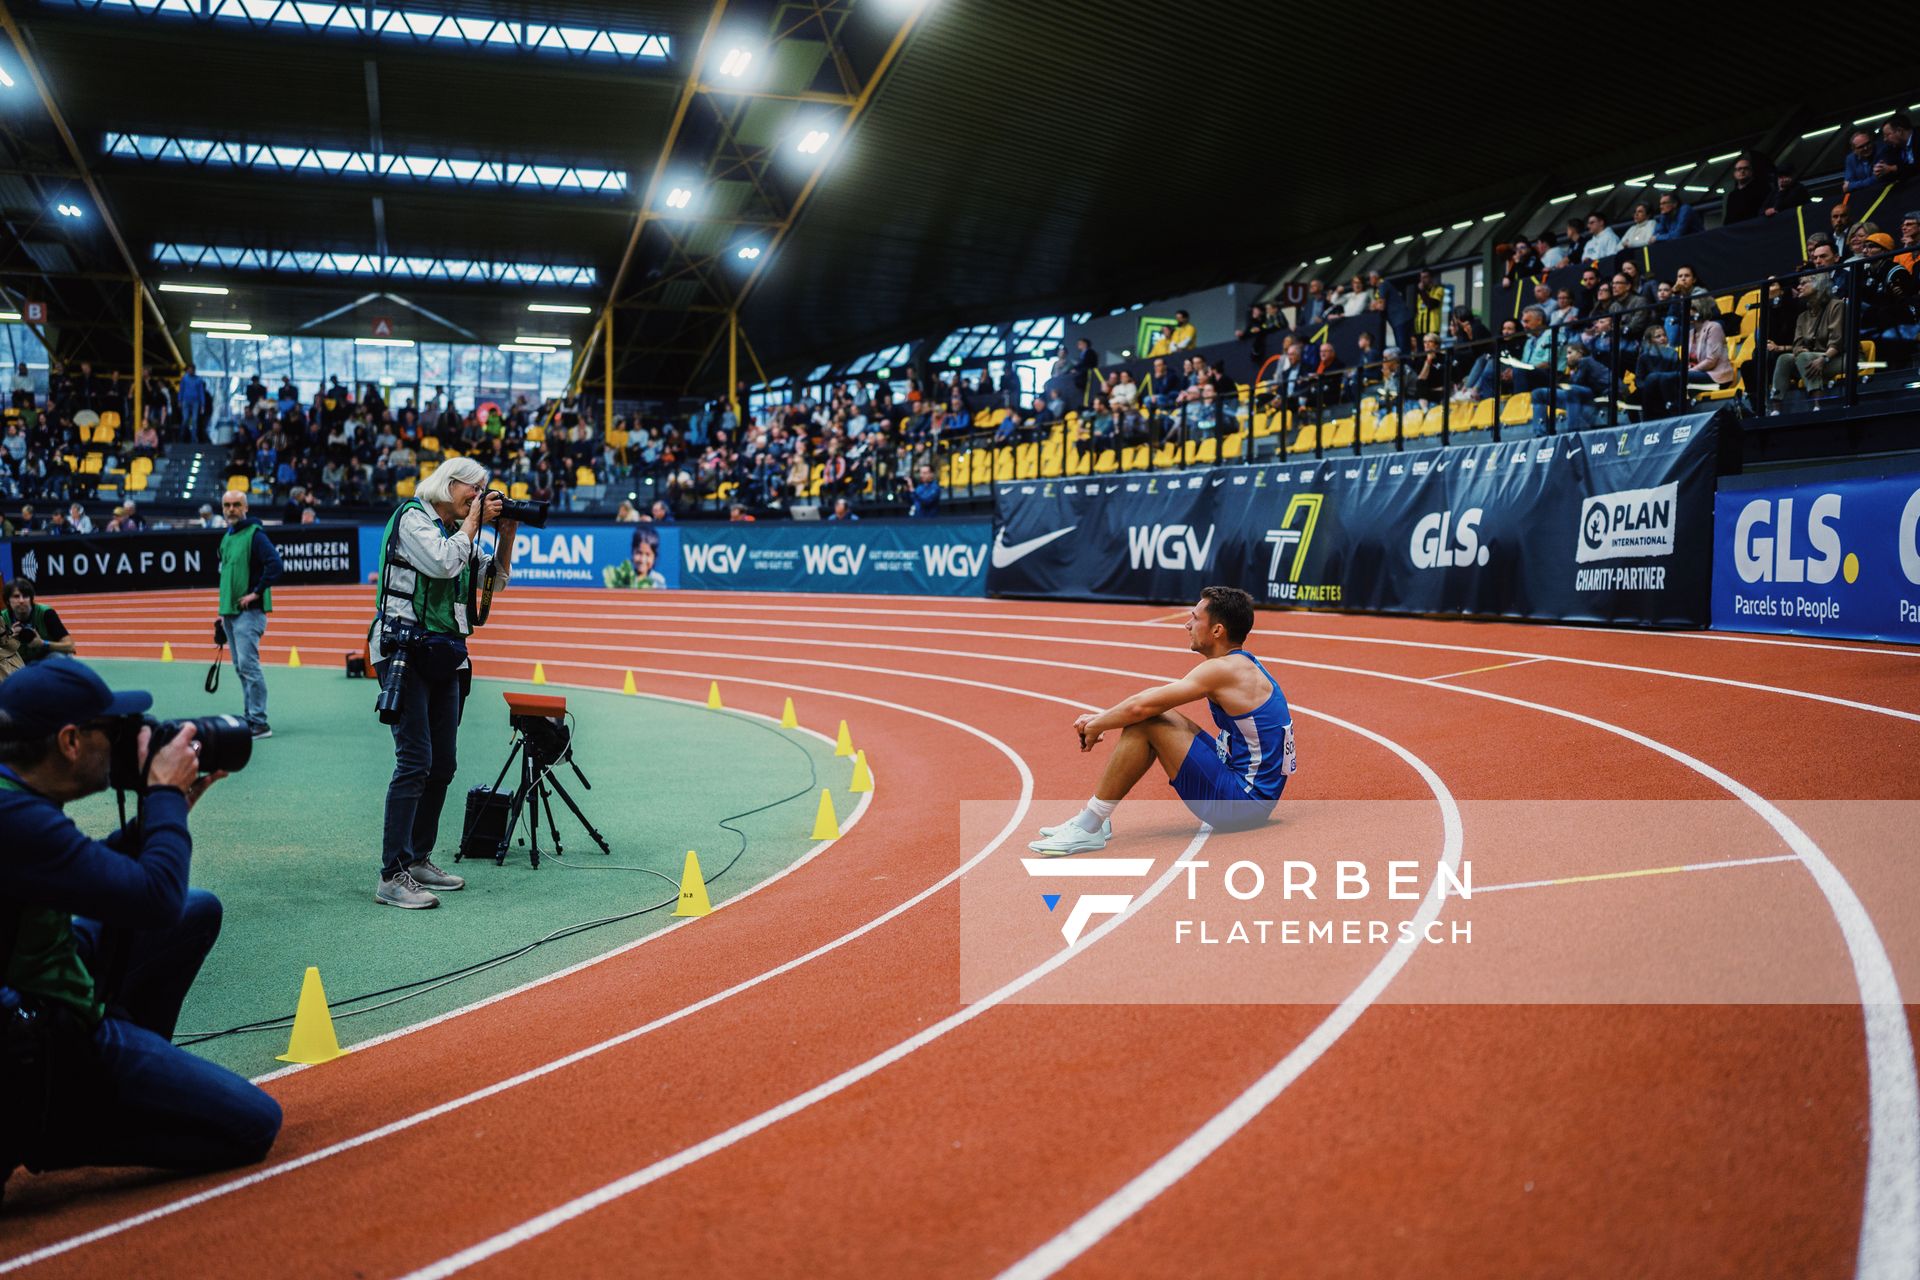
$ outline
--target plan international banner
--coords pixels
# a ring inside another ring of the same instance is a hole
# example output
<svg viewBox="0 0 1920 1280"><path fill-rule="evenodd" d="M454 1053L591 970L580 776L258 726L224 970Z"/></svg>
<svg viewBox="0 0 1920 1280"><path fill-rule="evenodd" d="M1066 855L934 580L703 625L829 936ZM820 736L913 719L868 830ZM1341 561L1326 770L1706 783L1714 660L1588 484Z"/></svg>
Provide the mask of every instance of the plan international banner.
<svg viewBox="0 0 1920 1280"><path fill-rule="evenodd" d="M1001 486L988 577L989 594L1188 603L1208 584L1238 585L1261 605L1697 627L1707 623L1718 430L1712 414L1703 414L1622 428L1491 444L1174 473L1123 473Z"/></svg>

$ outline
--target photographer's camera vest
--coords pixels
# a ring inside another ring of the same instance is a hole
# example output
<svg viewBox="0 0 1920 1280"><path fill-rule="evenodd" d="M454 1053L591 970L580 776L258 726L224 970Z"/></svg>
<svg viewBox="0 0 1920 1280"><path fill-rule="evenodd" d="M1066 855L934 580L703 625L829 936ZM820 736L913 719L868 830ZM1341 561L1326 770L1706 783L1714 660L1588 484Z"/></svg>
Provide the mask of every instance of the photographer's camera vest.
<svg viewBox="0 0 1920 1280"><path fill-rule="evenodd" d="M376 617L369 633L370 638L382 619L389 616L409 617L429 631L463 637L472 633L471 608L473 585L473 560L469 560L456 577L442 578L423 573L406 560L398 544L398 523L408 510L421 510L445 537L455 531L438 519L427 505L415 497L401 504L389 520L383 533Z"/></svg>
<svg viewBox="0 0 1920 1280"><path fill-rule="evenodd" d="M255 538L259 531L257 524L249 522L225 532L219 544L219 613L223 616L235 616L241 612L239 601L248 591L252 578L252 556ZM258 607L267 613L272 611L270 587L261 591Z"/></svg>

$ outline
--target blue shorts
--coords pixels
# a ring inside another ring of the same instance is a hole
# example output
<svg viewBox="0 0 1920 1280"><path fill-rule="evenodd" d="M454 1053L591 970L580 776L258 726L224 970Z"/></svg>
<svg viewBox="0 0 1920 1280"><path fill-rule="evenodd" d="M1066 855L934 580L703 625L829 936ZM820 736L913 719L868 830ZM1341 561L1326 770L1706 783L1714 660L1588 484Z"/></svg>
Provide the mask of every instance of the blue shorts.
<svg viewBox="0 0 1920 1280"><path fill-rule="evenodd" d="M1169 783L1194 815L1217 830L1245 830L1265 824L1279 797L1269 801L1251 797L1239 779L1219 757L1216 738L1203 732L1195 735L1178 772Z"/></svg>

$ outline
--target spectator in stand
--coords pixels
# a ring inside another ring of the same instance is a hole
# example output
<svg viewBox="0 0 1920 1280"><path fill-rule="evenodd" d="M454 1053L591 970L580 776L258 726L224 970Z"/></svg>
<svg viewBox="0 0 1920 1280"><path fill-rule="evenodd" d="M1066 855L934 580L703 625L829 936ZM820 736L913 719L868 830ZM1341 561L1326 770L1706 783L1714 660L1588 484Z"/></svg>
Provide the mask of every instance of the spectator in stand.
<svg viewBox="0 0 1920 1280"><path fill-rule="evenodd" d="M1071 376L1074 390L1083 403L1091 383L1100 377L1097 358L1087 337L1076 338L1076 351L1071 368Z"/></svg>
<svg viewBox="0 0 1920 1280"><path fill-rule="evenodd" d="M1640 200L1633 204L1630 225L1620 238L1620 244L1623 249L1643 248L1653 242L1656 227L1648 201Z"/></svg>
<svg viewBox="0 0 1920 1280"><path fill-rule="evenodd" d="M909 517L933 517L939 514L941 499L941 491L932 465L922 464L918 470L916 483L912 491Z"/></svg>
<svg viewBox="0 0 1920 1280"><path fill-rule="evenodd" d="M1565 412L1565 427L1571 431L1583 430L1593 424L1595 402L1612 397L1612 388L1609 372L1601 362L1592 358L1586 343L1576 338L1567 344L1565 351L1565 381L1556 388L1538 387L1532 391L1536 423L1540 425L1543 434L1552 434L1554 429L1548 416L1555 399Z"/></svg>
<svg viewBox="0 0 1920 1280"><path fill-rule="evenodd" d="M35 402L35 386L26 363L20 361L16 368L16 373L12 381L12 406L17 409L31 409Z"/></svg>
<svg viewBox="0 0 1920 1280"><path fill-rule="evenodd" d="M1123 369L1117 372L1107 389L1109 398L1116 410L1131 408L1137 403L1139 392L1138 385L1129 371Z"/></svg>
<svg viewBox="0 0 1920 1280"><path fill-rule="evenodd" d="M860 517L854 512L848 498L842 496L835 499L831 513L827 517L828 521L848 523L858 521Z"/></svg>
<svg viewBox="0 0 1920 1280"><path fill-rule="evenodd" d="M1795 291L1804 308L1796 320L1792 341L1782 352L1773 367L1769 414L1779 414L1795 379L1810 395L1824 391L1842 351L1845 332L1845 305L1831 294L1831 278L1826 275L1809 275L1795 281ZM1769 341L1768 351L1777 351L1777 344Z"/></svg>
<svg viewBox="0 0 1920 1280"><path fill-rule="evenodd" d="M1414 312L1414 332L1422 339L1430 335L1438 336L1444 328L1445 304L1445 290L1431 270L1422 268L1412 289Z"/></svg>
<svg viewBox="0 0 1920 1280"><path fill-rule="evenodd" d="M1765 162L1753 152L1746 152L1736 158L1732 171L1732 184L1726 189L1723 205L1723 225L1732 225L1760 217L1774 188L1774 182Z"/></svg>
<svg viewBox="0 0 1920 1280"><path fill-rule="evenodd" d="M1668 341L1665 325L1651 325L1643 332L1635 369L1636 384L1642 419L1649 420L1667 416L1671 405L1684 399L1684 367L1679 354Z"/></svg>
<svg viewBox="0 0 1920 1280"><path fill-rule="evenodd" d="M201 442L206 438L204 433L211 410L211 396L206 383L197 373L195 365L188 363L179 383L179 403L183 440L190 442Z"/></svg>
<svg viewBox="0 0 1920 1280"><path fill-rule="evenodd" d="M1267 352L1267 345L1270 332L1267 310L1258 302L1249 306L1247 319L1243 327L1236 331L1236 339L1247 342L1249 355L1256 369L1265 362Z"/></svg>
<svg viewBox="0 0 1920 1280"><path fill-rule="evenodd" d="M1542 271L1551 271L1567 264L1574 249L1563 243L1557 243L1550 237L1543 234L1535 239L1532 244L1537 261L1537 268Z"/></svg>
<svg viewBox="0 0 1920 1280"><path fill-rule="evenodd" d="M1350 318L1365 312L1371 297L1361 276L1354 275L1344 289L1336 290L1330 301L1330 318Z"/></svg>
<svg viewBox="0 0 1920 1280"><path fill-rule="evenodd" d="M1333 342L1326 341L1319 344L1316 356L1311 364L1304 368L1295 385L1295 403L1297 407L1317 409L1339 405L1347 382L1345 365L1339 358Z"/></svg>
<svg viewBox="0 0 1920 1280"><path fill-rule="evenodd" d="M68 511L67 532L82 535L91 534L95 531L93 523L81 503L77 502L71 504Z"/></svg>
<svg viewBox="0 0 1920 1280"><path fill-rule="evenodd" d="M1659 209L1654 236L1655 241L1667 241L1677 239L1700 230L1697 214L1691 205L1681 202L1675 192L1665 191L1658 196Z"/></svg>
<svg viewBox="0 0 1920 1280"><path fill-rule="evenodd" d="M1191 349L1197 345L1197 334L1188 311L1181 309L1176 311L1174 327L1167 337L1166 349L1170 352L1178 352Z"/></svg>
<svg viewBox="0 0 1920 1280"><path fill-rule="evenodd" d="M1549 327L1545 310L1538 306L1528 306L1522 310L1521 325L1523 340L1518 358L1526 368L1502 367L1501 380L1511 383L1511 389L1516 393L1528 393L1545 387L1554 377L1555 335ZM1546 430L1551 430L1536 406L1535 424Z"/></svg>
<svg viewBox="0 0 1920 1280"><path fill-rule="evenodd" d="M1920 171L1920 164L1916 163L1916 145L1912 120L1905 112L1896 112L1882 124L1882 155L1874 167L1874 172L1882 181L1890 183L1903 181Z"/></svg>
<svg viewBox="0 0 1920 1280"><path fill-rule="evenodd" d="M1438 333L1427 333L1422 336L1422 347L1415 372L1415 394L1423 410L1445 402L1448 396L1447 371L1447 358Z"/></svg>
<svg viewBox="0 0 1920 1280"><path fill-rule="evenodd" d="M639 512L631 500L622 500L615 514L615 523L622 524L640 523L642 518Z"/></svg>
<svg viewBox="0 0 1920 1280"><path fill-rule="evenodd" d="M1583 262L1594 264L1617 255L1622 248L1618 235L1611 229L1602 213L1595 211L1587 214L1586 225L1589 234L1581 256Z"/></svg>
<svg viewBox="0 0 1920 1280"><path fill-rule="evenodd" d="M1582 314L1582 310L1575 301L1572 290L1563 287L1553 295L1548 313L1549 324L1564 325L1577 321ZM1596 307L1604 302L1603 298L1596 296L1595 303Z"/></svg>
<svg viewBox="0 0 1920 1280"><path fill-rule="evenodd" d="M1841 206L1851 205L1851 197L1858 192L1869 190L1881 184L1887 171L1890 158L1886 149L1867 129L1856 129L1849 135L1849 150L1844 162L1844 175L1843 188L1849 199Z"/></svg>
<svg viewBox="0 0 1920 1280"><path fill-rule="evenodd" d="M1896 261L1911 271L1920 269L1920 211L1909 211L1903 215L1900 230L1900 247L1905 251L1897 256Z"/></svg>
<svg viewBox="0 0 1920 1280"><path fill-rule="evenodd" d="M1761 213L1769 217L1807 203L1807 190L1784 164L1774 170L1774 189L1766 194L1766 203L1761 204Z"/></svg>
<svg viewBox="0 0 1920 1280"><path fill-rule="evenodd" d="M1689 333L1687 366L1689 389L1701 388L1709 381L1722 390L1738 379L1738 372L1730 361L1723 327L1718 320L1701 311L1695 311Z"/></svg>
<svg viewBox="0 0 1920 1280"><path fill-rule="evenodd" d="M1310 332L1314 330L1329 317L1330 305L1324 282L1314 278L1307 282L1307 299L1298 309L1298 328Z"/></svg>
<svg viewBox="0 0 1920 1280"><path fill-rule="evenodd" d="M1876 342L1876 357L1894 368L1904 367L1911 355L1916 333L1916 302L1920 300L1920 281L1893 256L1894 239L1870 222L1857 227L1856 251L1862 262L1852 270L1856 272L1860 299L1858 330L1861 337Z"/></svg>
<svg viewBox="0 0 1920 1280"><path fill-rule="evenodd" d="M1402 293L1391 284L1379 270L1369 271L1368 284L1371 300L1370 306L1383 312L1395 342L1411 342L1412 310Z"/></svg>

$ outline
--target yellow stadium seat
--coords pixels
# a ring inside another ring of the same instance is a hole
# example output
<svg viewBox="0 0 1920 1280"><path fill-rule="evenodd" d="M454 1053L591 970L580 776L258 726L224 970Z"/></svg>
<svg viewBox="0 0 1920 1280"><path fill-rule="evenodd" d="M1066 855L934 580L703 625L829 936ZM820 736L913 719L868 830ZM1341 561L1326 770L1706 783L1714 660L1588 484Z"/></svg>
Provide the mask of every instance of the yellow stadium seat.
<svg viewBox="0 0 1920 1280"><path fill-rule="evenodd" d="M228 478L226 487L228 491L247 493L250 489L249 477L242 475L233 475Z"/></svg>
<svg viewBox="0 0 1920 1280"><path fill-rule="evenodd" d="M1318 429L1315 424L1309 423L1300 428L1294 439L1288 443L1287 450L1288 454L1311 452L1317 447Z"/></svg>
<svg viewBox="0 0 1920 1280"><path fill-rule="evenodd" d="M1337 418L1326 424L1326 448L1351 448L1354 444L1356 420L1351 417Z"/></svg>
<svg viewBox="0 0 1920 1280"><path fill-rule="evenodd" d="M992 410L983 409L973 414L973 425L977 428L986 428L997 424ZM1000 415L1004 416L1006 411L1002 410Z"/></svg>
<svg viewBox="0 0 1920 1280"><path fill-rule="evenodd" d="M578 466L575 473L575 485L580 486L590 486L598 482L591 467L585 466Z"/></svg>
<svg viewBox="0 0 1920 1280"><path fill-rule="evenodd" d="M1247 436L1245 432L1235 432L1224 439L1222 457L1226 459L1238 459L1244 456Z"/></svg>
<svg viewBox="0 0 1920 1280"><path fill-rule="evenodd" d="M1735 305L1735 297L1731 294L1716 296L1714 300L1722 317L1734 315Z"/></svg>
<svg viewBox="0 0 1920 1280"><path fill-rule="evenodd" d="M1151 466L1156 469L1169 469L1179 465L1180 453L1179 445L1173 441L1160 446L1152 455Z"/></svg>
<svg viewBox="0 0 1920 1280"><path fill-rule="evenodd" d="M411 478L404 478L397 482L395 488L396 497L406 498L414 496L416 489L416 481Z"/></svg>
<svg viewBox="0 0 1920 1280"><path fill-rule="evenodd" d="M1474 430L1488 430L1494 425L1494 401L1490 399L1482 399L1474 402L1466 417L1465 429Z"/></svg>
<svg viewBox="0 0 1920 1280"><path fill-rule="evenodd" d="M1120 466L1121 451L1117 449L1105 449L1085 456L1092 457L1092 474L1112 474L1119 470Z"/></svg>
<svg viewBox="0 0 1920 1280"><path fill-rule="evenodd" d="M1532 421L1532 402L1530 394L1517 394L1503 398L1498 417L1502 425L1526 425Z"/></svg>
<svg viewBox="0 0 1920 1280"><path fill-rule="evenodd" d="M147 489L149 481L149 472L136 470L128 475L125 488L129 492L141 492Z"/></svg>
<svg viewBox="0 0 1920 1280"><path fill-rule="evenodd" d="M1277 433L1283 429L1284 424L1282 411L1256 411L1253 417L1253 435L1255 439L1262 439Z"/></svg>
<svg viewBox="0 0 1920 1280"><path fill-rule="evenodd" d="M423 451L435 452L440 450L441 446L438 437L433 435L422 436L420 447Z"/></svg>
<svg viewBox="0 0 1920 1280"><path fill-rule="evenodd" d="M510 485L509 497L516 500L527 500L530 495L530 485L524 481L515 481Z"/></svg>
<svg viewBox="0 0 1920 1280"><path fill-rule="evenodd" d="M136 474L143 474L149 472L153 469L153 460L150 456L141 455L132 459L129 470Z"/></svg>
<svg viewBox="0 0 1920 1280"><path fill-rule="evenodd" d="M546 439L546 431L545 426L536 426L527 427L525 438L529 443L544 443Z"/></svg>
<svg viewBox="0 0 1920 1280"><path fill-rule="evenodd" d="M624 429L611 429L606 433L605 440L607 444L615 448L626 448L629 442L630 432Z"/></svg>
<svg viewBox="0 0 1920 1280"><path fill-rule="evenodd" d="M824 480L824 474L825 468L823 464L814 464L811 470L808 485L804 496L813 497L818 496Z"/></svg>
<svg viewBox="0 0 1920 1280"><path fill-rule="evenodd" d="M970 487L977 487L991 485L994 475L994 457L992 449L981 448L971 451L971 474Z"/></svg>
<svg viewBox="0 0 1920 1280"><path fill-rule="evenodd" d="M996 482L1010 482L1016 478L1015 448L1011 446L1002 446L993 450L993 477Z"/></svg>
<svg viewBox="0 0 1920 1280"><path fill-rule="evenodd" d="M1015 448L1015 479L1020 480L1040 479L1040 450L1037 444L1019 444Z"/></svg>
<svg viewBox="0 0 1920 1280"><path fill-rule="evenodd" d="M1214 437L1202 440L1186 442L1185 459L1187 465L1218 463L1219 458L1219 443Z"/></svg>
<svg viewBox="0 0 1920 1280"><path fill-rule="evenodd" d="M1047 444L1040 449L1039 467L1041 478L1060 478L1066 471L1066 450L1064 445Z"/></svg>
<svg viewBox="0 0 1920 1280"><path fill-rule="evenodd" d="M116 431L122 424L122 416L118 411L108 410L100 414L100 425L110 431Z"/></svg>
<svg viewBox="0 0 1920 1280"><path fill-rule="evenodd" d="M1125 471L1146 470L1151 463L1151 448L1145 445L1139 445L1125 449L1122 454L1121 469Z"/></svg>
<svg viewBox="0 0 1920 1280"><path fill-rule="evenodd" d="M489 490L502 493L504 496L508 491L508 485L504 480L497 478L490 480L488 486Z"/></svg>

